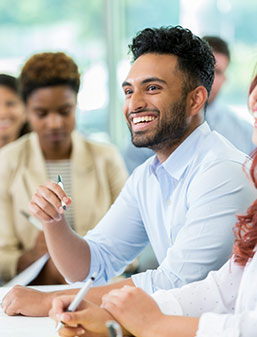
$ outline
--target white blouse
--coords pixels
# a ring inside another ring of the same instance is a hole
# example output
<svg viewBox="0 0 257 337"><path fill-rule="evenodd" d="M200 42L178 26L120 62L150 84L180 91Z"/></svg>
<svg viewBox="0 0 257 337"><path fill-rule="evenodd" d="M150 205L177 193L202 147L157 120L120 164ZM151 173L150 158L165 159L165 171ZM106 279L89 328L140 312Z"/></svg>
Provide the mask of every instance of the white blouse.
<svg viewBox="0 0 257 337"><path fill-rule="evenodd" d="M186 285L181 288L169 290L161 290L152 295L157 303L164 314L171 315L179 315L195 317L200 317L199 325L196 337L250 337L257 336L257 253L252 260L248 262L245 268L238 266L231 258L220 270L210 272L206 279Z"/></svg>

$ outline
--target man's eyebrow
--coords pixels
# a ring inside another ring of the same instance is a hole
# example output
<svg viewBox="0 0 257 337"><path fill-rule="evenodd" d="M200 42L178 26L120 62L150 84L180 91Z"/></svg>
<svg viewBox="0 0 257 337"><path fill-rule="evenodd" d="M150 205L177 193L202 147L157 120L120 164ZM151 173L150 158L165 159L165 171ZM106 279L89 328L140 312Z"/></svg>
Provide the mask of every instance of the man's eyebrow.
<svg viewBox="0 0 257 337"><path fill-rule="evenodd" d="M129 86L131 86L131 83L130 83L126 81L125 80L122 84L122 87Z"/></svg>
<svg viewBox="0 0 257 337"><path fill-rule="evenodd" d="M157 77L151 77L149 78L148 78L142 81L142 84L145 84L151 82L158 82L166 84L166 81L161 79Z"/></svg>
<svg viewBox="0 0 257 337"><path fill-rule="evenodd" d="M149 77L151 78L147 78L142 81L141 84L145 84L151 82L158 82L166 84L166 81L161 79L157 77ZM126 81L125 80L122 84L122 87L127 86L131 86L131 83Z"/></svg>

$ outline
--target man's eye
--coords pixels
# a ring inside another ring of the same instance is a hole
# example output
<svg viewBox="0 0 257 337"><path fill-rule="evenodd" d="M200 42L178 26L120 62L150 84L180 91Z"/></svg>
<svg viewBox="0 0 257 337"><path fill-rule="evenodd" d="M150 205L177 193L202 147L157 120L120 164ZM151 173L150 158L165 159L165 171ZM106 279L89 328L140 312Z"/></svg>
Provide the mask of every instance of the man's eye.
<svg viewBox="0 0 257 337"><path fill-rule="evenodd" d="M150 85L148 88L149 91L153 91L158 89L160 88L154 85Z"/></svg>
<svg viewBox="0 0 257 337"><path fill-rule="evenodd" d="M125 89L124 91L125 95L130 95L132 92L132 90L130 89Z"/></svg>

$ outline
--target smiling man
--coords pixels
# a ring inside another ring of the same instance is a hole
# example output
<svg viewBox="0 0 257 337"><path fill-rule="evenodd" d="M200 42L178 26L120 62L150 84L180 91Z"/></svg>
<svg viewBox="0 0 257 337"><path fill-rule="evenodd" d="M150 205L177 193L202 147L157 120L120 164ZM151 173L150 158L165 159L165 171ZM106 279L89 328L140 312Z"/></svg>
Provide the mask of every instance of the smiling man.
<svg viewBox="0 0 257 337"><path fill-rule="evenodd" d="M242 212L256 197L241 166L246 160L245 155L237 150L220 135L211 131L204 121L204 112L214 75L214 57L206 42L195 36L188 30L179 26L156 29L145 29L134 38L131 47L134 62L123 84L125 97L124 108L124 115L131 133L133 143L140 147L149 147L155 151L156 156L150 159L134 171L114 204L96 227L83 238L75 234L66 223L61 205L62 199L69 207L71 200L57 184L49 182L39 187L30 204L30 210L33 216L42 222L47 243L50 254L60 272L71 282L82 281L91 276L93 272L97 272L96 285L103 285L115 275L120 274L128 263L132 261L146 245L150 242L160 265L156 270L149 270L117 283L94 288L89 291L88 298L100 304L102 295L113 288L119 288L126 284L143 288L148 294L158 290L179 287L187 283L204 278L210 270L219 268L231 254L233 238L232 228L236 220L235 213ZM22 288L14 288L3 301L3 309L9 314L42 315L47 314L52 300L56 293L46 294Z"/></svg>

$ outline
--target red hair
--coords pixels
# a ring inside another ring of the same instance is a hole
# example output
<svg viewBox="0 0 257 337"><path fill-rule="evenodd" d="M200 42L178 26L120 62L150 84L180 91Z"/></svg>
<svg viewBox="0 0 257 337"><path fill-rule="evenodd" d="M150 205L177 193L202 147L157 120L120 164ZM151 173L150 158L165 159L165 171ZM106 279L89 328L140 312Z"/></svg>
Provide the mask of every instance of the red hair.
<svg viewBox="0 0 257 337"><path fill-rule="evenodd" d="M250 86L248 94L248 98L249 96L250 95L257 84L257 74L256 74L251 83Z"/></svg>
<svg viewBox="0 0 257 337"><path fill-rule="evenodd" d="M257 199L252 204L247 210L246 214L237 216L238 220L234 228L235 238L234 246L233 251L235 258L235 262L241 266L245 266L248 260L253 257L255 253L254 249L257 244ZM257 149L251 154L253 161L250 170L250 175L253 182L257 189ZM253 91L257 84L257 73L253 79L250 86L249 91L248 97Z"/></svg>
<svg viewBox="0 0 257 337"><path fill-rule="evenodd" d="M246 215L237 215L238 221L234 227L235 239L233 251L235 258L235 262L241 266L245 266L248 260L253 257L255 252L254 249L257 244L257 199L252 204L247 210ZM257 148L252 155L253 161L250 169L250 173L253 183L257 189Z"/></svg>

